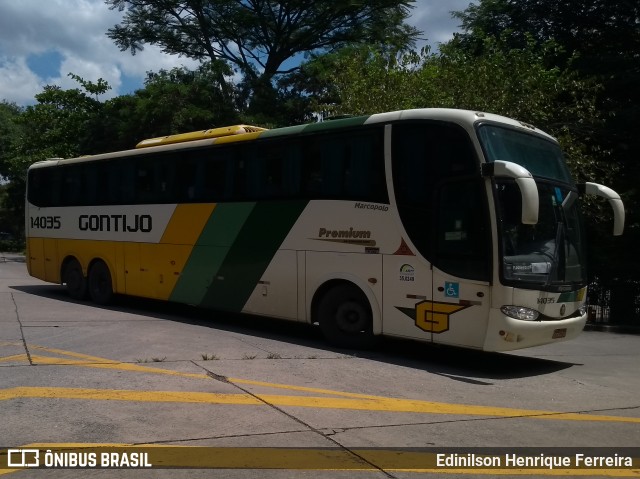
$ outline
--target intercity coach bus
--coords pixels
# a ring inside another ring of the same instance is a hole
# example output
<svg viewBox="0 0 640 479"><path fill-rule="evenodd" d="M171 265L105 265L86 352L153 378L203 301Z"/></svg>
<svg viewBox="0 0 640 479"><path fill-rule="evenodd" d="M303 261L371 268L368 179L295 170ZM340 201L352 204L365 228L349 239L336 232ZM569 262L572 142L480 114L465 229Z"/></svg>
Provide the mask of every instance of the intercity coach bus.
<svg viewBox="0 0 640 479"><path fill-rule="evenodd" d="M242 125L144 140L131 150L70 159L51 159L33 164L28 173L26 220L29 274L49 282L65 284L71 297L107 304L115 293L195 305L205 308L318 324L329 341L343 347L369 347L381 335L494 351L511 350L575 338L586 322L586 287L585 242L579 196L591 193L606 198L612 207L614 236L623 233L624 209L618 193L597 183L575 184L556 140L531 125L488 113L446 109L413 109L268 130Z"/></svg>

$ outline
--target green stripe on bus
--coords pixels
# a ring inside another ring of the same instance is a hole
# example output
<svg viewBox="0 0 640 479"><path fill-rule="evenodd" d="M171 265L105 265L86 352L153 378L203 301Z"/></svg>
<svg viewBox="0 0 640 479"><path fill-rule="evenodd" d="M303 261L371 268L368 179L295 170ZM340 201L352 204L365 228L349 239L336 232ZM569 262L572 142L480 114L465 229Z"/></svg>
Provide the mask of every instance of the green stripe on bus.
<svg viewBox="0 0 640 479"><path fill-rule="evenodd" d="M359 126L363 124L370 116L357 116L359 117L354 117L320 122L268 130L261 133L259 138L263 139L289 135L313 133L324 131L328 131L341 128Z"/></svg>
<svg viewBox="0 0 640 479"><path fill-rule="evenodd" d="M278 249L306 206L308 202L302 201L284 202L274 201L257 203L244 224L236 240L226 256L224 261L201 303L202 306L236 312L241 311Z"/></svg>
<svg viewBox="0 0 640 479"><path fill-rule="evenodd" d="M246 220L255 206L255 202L241 203L221 204L217 205L197 241L174 289L169 300L189 304L200 305L210 286L214 281L223 262Z"/></svg>
<svg viewBox="0 0 640 479"><path fill-rule="evenodd" d="M262 132L259 138L261 139L265 138L269 138L296 134L300 133L305 129L307 125L298 125L296 126L286 127L269 130Z"/></svg>
<svg viewBox="0 0 640 479"><path fill-rule="evenodd" d="M331 120L310 124L305 127L304 133L314 133L322 131L328 131L336 129L352 127L363 125L365 121L370 117L368 116L357 116L348 118Z"/></svg>
<svg viewBox="0 0 640 479"><path fill-rule="evenodd" d="M579 302L584 300L586 296L586 292L587 288L586 287L580 289L576 291L562 293L559 297L557 303L569 302Z"/></svg>

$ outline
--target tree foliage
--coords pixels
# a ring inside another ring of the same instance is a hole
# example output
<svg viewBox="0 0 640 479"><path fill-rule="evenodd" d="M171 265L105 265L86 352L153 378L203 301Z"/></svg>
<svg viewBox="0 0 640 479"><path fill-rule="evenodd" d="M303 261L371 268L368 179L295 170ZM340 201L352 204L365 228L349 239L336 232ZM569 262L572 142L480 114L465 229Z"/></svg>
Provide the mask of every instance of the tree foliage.
<svg viewBox="0 0 640 479"><path fill-rule="evenodd" d="M13 159L23 133L22 128L16 121L22 113L22 108L12 103L1 101L0 106L0 232L9 233L12 237L17 239L21 238L23 221L24 185L16 175L16 171L13 167ZM18 246L18 242L0 239L0 247L8 250Z"/></svg>
<svg viewBox="0 0 640 479"><path fill-rule="evenodd" d="M24 173L30 163L50 157L67 157L79 155L90 134L89 122L102 111L103 105L98 96L108 91L111 87L101 78L95 83L83 79L70 73L70 76L83 87L64 90L58 86L46 85L43 91L35 96L37 104L26 107L16 121L23 126L23 134L12 162L16 176Z"/></svg>
<svg viewBox="0 0 640 479"><path fill-rule="evenodd" d="M404 47L411 44L419 32L404 23L414 0L363 0L310 2L305 0L162 0L106 0L107 5L125 12L122 22L108 31L108 35L122 49L134 53L147 44L158 45L167 53L213 62L222 60L230 64L242 75L245 88L253 93L253 111L263 111L274 106L275 97L272 82L277 75L290 73L298 68L296 64L286 62L297 56L334 50L349 44L360 43L386 44ZM221 74L219 80L227 97L232 92Z"/></svg>
<svg viewBox="0 0 640 479"><path fill-rule="evenodd" d="M14 151L21 137L21 129L19 125L16 121L22 112L22 108L12 103L1 101L0 104L0 180L10 178L12 175L11 160L14 155Z"/></svg>
<svg viewBox="0 0 640 479"><path fill-rule="evenodd" d="M130 95L117 97L106 102L104 108L104 115L96 119L95 131L96 137L94 142L100 151L108 151L131 148L142 139L233 124L240 122L233 100L224 96L217 77L230 73L224 64L217 62L213 64L205 64L194 70L189 70L183 67L148 73L143 88Z"/></svg>

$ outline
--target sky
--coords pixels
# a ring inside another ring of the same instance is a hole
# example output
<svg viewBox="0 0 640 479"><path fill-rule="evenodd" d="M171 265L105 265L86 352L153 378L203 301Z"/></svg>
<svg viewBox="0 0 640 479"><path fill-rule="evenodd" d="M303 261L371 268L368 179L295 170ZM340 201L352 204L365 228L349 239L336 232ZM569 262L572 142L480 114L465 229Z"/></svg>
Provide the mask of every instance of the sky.
<svg viewBox="0 0 640 479"><path fill-rule="evenodd" d="M197 64L188 58L165 54L157 47L145 45L144 51L133 56L129 51L122 51L105 35L108 29L119 23L122 13L108 8L102 0L0 0L0 99L23 106L35 103L34 96L43 90L44 85L57 85L65 89L78 87L77 83L67 75L72 72L86 80L95 82L101 77L113 88L104 98L127 94L142 87L146 72L182 66L193 68ZM471 0L416 0L412 15L408 22L422 31L432 49L452 38L453 33L458 30L459 21L451 18L450 11L465 10Z"/></svg>

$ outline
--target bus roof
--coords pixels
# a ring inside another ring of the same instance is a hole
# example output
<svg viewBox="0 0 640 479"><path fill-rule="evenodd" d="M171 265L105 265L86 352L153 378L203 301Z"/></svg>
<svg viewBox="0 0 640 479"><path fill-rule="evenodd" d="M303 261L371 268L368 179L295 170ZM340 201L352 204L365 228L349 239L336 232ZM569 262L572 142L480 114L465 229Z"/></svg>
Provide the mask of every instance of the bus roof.
<svg viewBox="0 0 640 479"><path fill-rule="evenodd" d="M403 120L428 120L451 121L471 130L476 122L481 121L493 122L507 125L530 132L534 132L554 141L553 137L529 124L503 116L487 113L468 110L437 108L402 110L312 123L273 129L269 129L248 125L237 125L142 140L134 149L67 159L53 158L34 163L31 168L45 167L60 164L103 160L115 158L141 155L157 152L203 147L215 144L233 143L258 139L313 133L366 125L395 122Z"/></svg>
<svg viewBox="0 0 640 479"><path fill-rule="evenodd" d="M141 148L193 141L198 140L223 137L248 133L254 133L267 130L264 128L247 125L237 125L211 129L180 134L171 135L143 140L136 145L136 148Z"/></svg>

